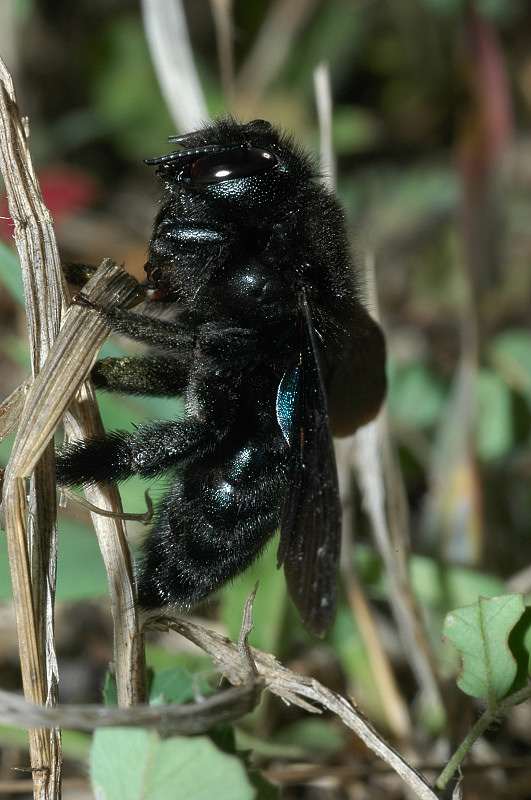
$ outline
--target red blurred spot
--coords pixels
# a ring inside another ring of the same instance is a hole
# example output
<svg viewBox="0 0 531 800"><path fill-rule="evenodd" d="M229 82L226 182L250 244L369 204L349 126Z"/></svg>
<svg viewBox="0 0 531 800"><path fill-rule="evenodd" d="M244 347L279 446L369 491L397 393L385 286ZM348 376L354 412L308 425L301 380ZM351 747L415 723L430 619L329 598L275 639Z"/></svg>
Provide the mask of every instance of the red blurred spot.
<svg viewBox="0 0 531 800"><path fill-rule="evenodd" d="M60 222L81 210L95 204L99 195L99 187L97 182L91 175L76 168L61 165L57 166L42 167L37 173L45 203L49 209L55 222ZM9 213L6 196L4 192L0 198L0 237L10 243L13 235L14 224Z"/></svg>

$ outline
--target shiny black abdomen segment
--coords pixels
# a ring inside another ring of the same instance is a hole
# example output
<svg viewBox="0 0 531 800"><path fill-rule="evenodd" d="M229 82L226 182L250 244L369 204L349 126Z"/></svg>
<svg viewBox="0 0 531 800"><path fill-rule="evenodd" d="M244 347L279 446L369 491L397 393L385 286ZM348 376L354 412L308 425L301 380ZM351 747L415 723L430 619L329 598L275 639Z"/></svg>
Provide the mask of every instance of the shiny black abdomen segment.
<svg viewBox="0 0 531 800"><path fill-rule="evenodd" d="M157 522L145 544L139 584L139 602L143 607L154 608L170 603L188 608L205 599L211 592L236 576L257 557L278 526L285 494L289 449L279 430L271 428L269 439L251 438L231 456L213 457L205 464L204 458L200 469L193 463L182 470L172 484L163 502Z"/></svg>

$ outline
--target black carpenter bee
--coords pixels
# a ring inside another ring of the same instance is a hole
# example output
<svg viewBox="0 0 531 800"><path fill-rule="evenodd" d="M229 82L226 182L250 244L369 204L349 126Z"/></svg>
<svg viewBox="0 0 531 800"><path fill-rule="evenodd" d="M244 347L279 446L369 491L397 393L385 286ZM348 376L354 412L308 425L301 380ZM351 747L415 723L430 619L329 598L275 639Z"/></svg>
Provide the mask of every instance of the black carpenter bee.
<svg viewBox="0 0 531 800"><path fill-rule="evenodd" d="M382 333L359 301L342 210L335 196L323 185L313 161L292 139L261 119L240 125L231 118L221 118L199 131L170 138L180 149L145 163L155 165L167 191L156 219L145 269L154 300L173 310L172 320L109 307L99 307L113 330L151 346L153 355L100 360L92 373L97 387L125 393L185 398L184 418L148 421L132 432L117 431L64 446L57 455L58 481L64 485L122 481L135 474L148 478L165 475L170 482L144 546L139 578L139 603L148 609L169 604L188 610L251 565L280 524L279 565L283 564L290 595L307 630L322 636L333 623L341 517L332 435L347 435L376 415L385 391L385 348Z"/></svg>

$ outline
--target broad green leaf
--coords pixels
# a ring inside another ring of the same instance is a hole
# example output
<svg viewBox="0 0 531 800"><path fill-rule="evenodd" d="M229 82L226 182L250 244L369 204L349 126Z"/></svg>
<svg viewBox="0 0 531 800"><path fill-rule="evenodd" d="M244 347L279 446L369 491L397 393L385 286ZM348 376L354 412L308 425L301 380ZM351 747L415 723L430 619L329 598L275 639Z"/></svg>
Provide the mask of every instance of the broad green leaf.
<svg viewBox="0 0 531 800"><path fill-rule="evenodd" d="M460 689L471 696L486 699L491 704L503 698L509 692L517 674L517 663L509 648L508 641L509 635L524 611L524 600L521 594L511 594L488 599L480 598L475 604L454 610L447 615L443 628L445 637L452 642L459 652L462 659L462 670L457 682Z"/></svg>
<svg viewBox="0 0 531 800"><path fill-rule="evenodd" d="M96 798L100 800L177 800L184 798L192 800L252 800L256 795L242 764L236 757L223 753L206 737L173 737L162 740L157 733L143 729L114 728L95 731L91 753L91 782Z"/></svg>

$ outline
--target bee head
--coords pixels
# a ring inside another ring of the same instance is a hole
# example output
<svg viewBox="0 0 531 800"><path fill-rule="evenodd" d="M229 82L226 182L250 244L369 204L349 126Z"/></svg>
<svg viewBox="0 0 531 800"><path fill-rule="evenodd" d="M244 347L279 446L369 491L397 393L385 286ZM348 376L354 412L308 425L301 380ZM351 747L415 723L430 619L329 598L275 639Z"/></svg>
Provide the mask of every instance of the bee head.
<svg viewBox="0 0 531 800"><path fill-rule="evenodd" d="M306 154L293 144L289 138L283 136L268 122L256 120L241 126L231 118L222 118L209 127L193 133L169 138L171 142L176 142L183 148L160 157L147 160L146 164L157 165L157 176L165 181L170 191L175 190L196 193L206 201L213 212L221 215L237 213L247 220L258 222L262 214L281 209L288 199L292 202L300 187L306 186L316 175L314 168Z"/></svg>

